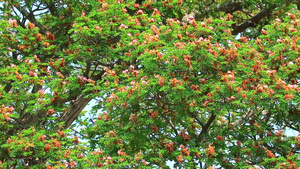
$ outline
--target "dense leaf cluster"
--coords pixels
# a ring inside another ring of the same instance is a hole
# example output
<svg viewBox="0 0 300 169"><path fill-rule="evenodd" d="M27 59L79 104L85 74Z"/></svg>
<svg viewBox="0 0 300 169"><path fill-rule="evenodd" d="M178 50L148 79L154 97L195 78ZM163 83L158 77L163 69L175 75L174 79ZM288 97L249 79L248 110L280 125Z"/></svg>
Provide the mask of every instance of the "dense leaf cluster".
<svg viewBox="0 0 300 169"><path fill-rule="evenodd" d="M296 132L300 132L300 89L298 85L300 69L300 38L299 2L279 0L267 1L240 0L198 1L167 0L163 1L131 1L117 0L82 1L66 0L20 1L1 1L0 52L0 162L0 168L167 168L171 167L186 168L300 168L300 138ZM93 100L93 104L87 112L82 110ZM294 132L293 136L285 135L287 131Z"/></svg>

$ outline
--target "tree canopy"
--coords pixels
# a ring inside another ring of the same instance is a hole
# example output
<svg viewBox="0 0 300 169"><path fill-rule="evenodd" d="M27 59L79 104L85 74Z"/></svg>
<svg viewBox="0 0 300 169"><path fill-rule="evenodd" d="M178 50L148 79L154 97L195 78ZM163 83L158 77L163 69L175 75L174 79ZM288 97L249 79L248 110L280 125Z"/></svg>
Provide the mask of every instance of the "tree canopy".
<svg viewBox="0 0 300 169"><path fill-rule="evenodd" d="M5 0L0 3L0 129L0 168L180 168L288 168L292 169L300 167L300 109L300 89L298 85L300 77L300 2L296 0L212 0L193 1L173 0L100 0L96 1L84 0ZM294 135L286 135L286 131L292 131ZM82 111L88 105L90 111Z"/></svg>

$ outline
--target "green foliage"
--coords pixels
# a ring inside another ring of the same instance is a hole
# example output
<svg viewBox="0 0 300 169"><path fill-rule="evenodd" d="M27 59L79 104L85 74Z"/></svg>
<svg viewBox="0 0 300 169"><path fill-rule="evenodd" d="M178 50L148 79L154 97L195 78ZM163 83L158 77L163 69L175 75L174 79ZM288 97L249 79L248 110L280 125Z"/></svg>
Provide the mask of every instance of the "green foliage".
<svg viewBox="0 0 300 169"><path fill-rule="evenodd" d="M1 7L0 46L0 118L0 168L169 168L171 164L178 168L253 168L257 167L272 168L300 168L300 139L298 135L286 137L285 132L289 130L300 131L300 98L299 77L300 67L299 12L295 2L281 1L184 1L180 0L148 1L143 2L102 0L96 1L55 1L51 0L39 1L16 1L5 1ZM82 111L92 99L96 102L89 111Z"/></svg>

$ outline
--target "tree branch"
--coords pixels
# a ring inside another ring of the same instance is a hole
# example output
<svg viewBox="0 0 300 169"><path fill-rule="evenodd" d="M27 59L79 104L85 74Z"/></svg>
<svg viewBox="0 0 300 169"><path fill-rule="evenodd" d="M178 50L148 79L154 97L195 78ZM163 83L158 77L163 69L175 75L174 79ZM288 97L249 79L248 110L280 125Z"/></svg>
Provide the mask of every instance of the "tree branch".
<svg viewBox="0 0 300 169"><path fill-rule="evenodd" d="M243 115L241 119L239 119L232 123L233 126L237 126L242 125L245 121L245 119L247 119L252 116L254 115L254 111L253 110L249 110L248 112Z"/></svg>
<svg viewBox="0 0 300 169"><path fill-rule="evenodd" d="M13 6L17 9L18 9L21 14L32 23L38 27L40 32L43 34L44 34L48 31L38 22L33 14L34 13L28 13L25 9L18 5L19 6Z"/></svg>
<svg viewBox="0 0 300 169"><path fill-rule="evenodd" d="M67 128L76 120L78 116L82 111L87 104L93 99L89 97L86 98L86 95L81 95L75 100L71 101L70 110L63 114L59 121L61 121L65 122L65 126L63 127Z"/></svg>
<svg viewBox="0 0 300 169"><path fill-rule="evenodd" d="M213 122L215 120L216 116L215 114L212 114L209 119L208 121L202 129L199 135L198 136L199 139L205 132L206 134L209 128Z"/></svg>
<svg viewBox="0 0 300 169"><path fill-rule="evenodd" d="M235 35L244 31L248 28L251 27L255 27L261 20L265 18L271 13L271 9L273 9L277 6L273 5L270 8L266 9L264 9L260 12L254 16L252 18L237 26L238 25L233 25L232 27L233 29L232 34Z"/></svg>
<svg viewBox="0 0 300 169"><path fill-rule="evenodd" d="M199 120L194 113L188 111L189 113L190 114L194 117L197 122L202 126L200 127L204 127L204 123Z"/></svg>
<svg viewBox="0 0 300 169"><path fill-rule="evenodd" d="M172 122L172 121L168 119L165 115L162 115L162 117L166 120L173 130L176 136L178 136L179 135L176 128Z"/></svg>
<svg viewBox="0 0 300 169"><path fill-rule="evenodd" d="M200 20L202 18L208 13L215 12L219 12L232 13L239 10L242 10L243 6L243 3L244 3L246 3L241 0L237 0L233 2L229 2L222 5L219 4L214 7L208 7L203 10L201 9L202 12L200 12L200 10L190 14L184 16L182 20L185 21L186 16L189 16L194 15L194 16L196 20ZM245 5L247 4L244 4Z"/></svg>
<svg viewBox="0 0 300 169"><path fill-rule="evenodd" d="M89 78L89 74L91 67L91 61L87 61L86 64L87 64L86 69L83 76L87 78Z"/></svg>

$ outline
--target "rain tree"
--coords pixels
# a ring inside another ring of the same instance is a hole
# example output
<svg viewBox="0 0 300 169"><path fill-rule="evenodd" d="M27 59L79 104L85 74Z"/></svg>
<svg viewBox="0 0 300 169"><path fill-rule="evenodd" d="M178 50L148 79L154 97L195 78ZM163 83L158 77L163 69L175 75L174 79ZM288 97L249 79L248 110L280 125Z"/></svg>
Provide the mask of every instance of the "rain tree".
<svg viewBox="0 0 300 169"><path fill-rule="evenodd" d="M186 168L300 168L300 135L299 75L300 71L300 39L299 0L234 0L206 0L200 1L160 0L101 0L97 1L81 0L10 0L0 2L0 65L0 168L167 168L171 167Z"/></svg>

